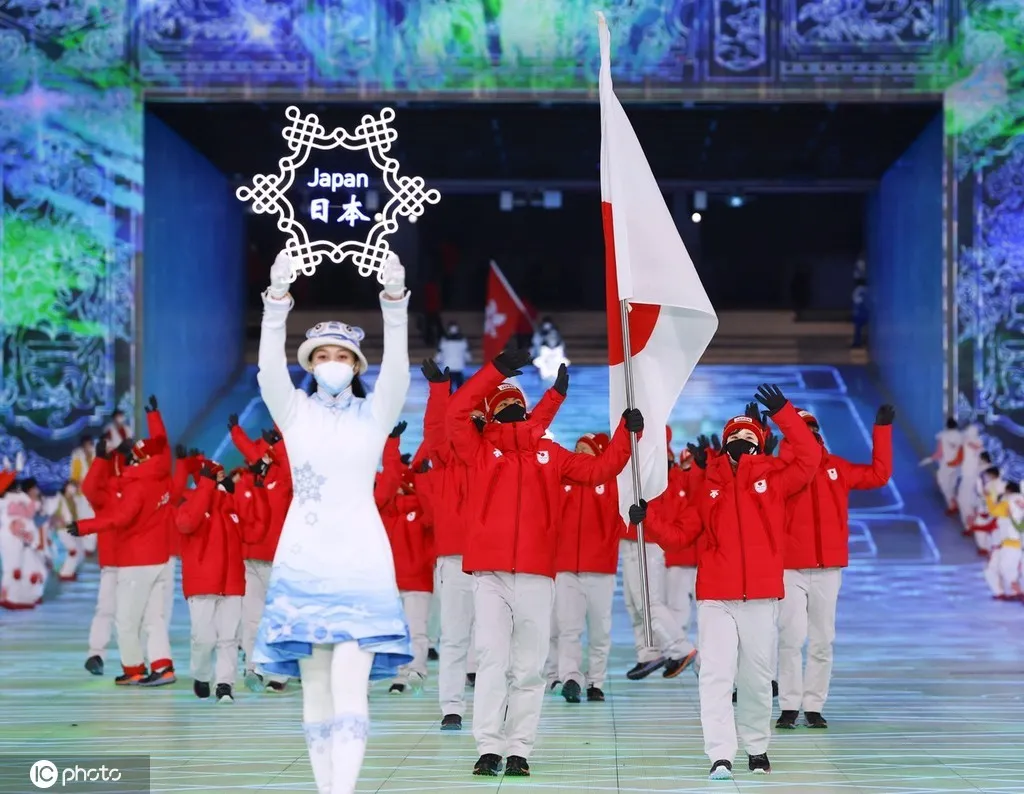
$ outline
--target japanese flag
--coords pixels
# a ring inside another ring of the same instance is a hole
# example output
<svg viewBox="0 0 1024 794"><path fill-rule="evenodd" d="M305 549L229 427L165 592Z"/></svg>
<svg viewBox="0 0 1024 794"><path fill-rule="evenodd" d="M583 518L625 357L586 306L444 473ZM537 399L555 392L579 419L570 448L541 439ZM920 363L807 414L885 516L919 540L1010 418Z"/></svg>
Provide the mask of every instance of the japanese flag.
<svg viewBox="0 0 1024 794"><path fill-rule="evenodd" d="M629 327L635 405L643 414L647 431L638 444L643 499L651 500L667 488L666 450L663 431L675 402L717 329L718 319L683 243L634 130L613 91L610 66L610 34L604 18L599 13L600 69L599 87L602 130L601 165L602 209L606 254L606 279L609 347L610 415L613 430L626 406L623 345L620 300L629 300ZM635 498L630 466L619 475L620 510L624 519Z"/></svg>
<svg viewBox="0 0 1024 794"><path fill-rule="evenodd" d="M492 259L490 266L485 311L485 320L483 342L484 361L489 361L501 353L512 337L523 318L529 320L529 315L519 298L508 282L496 263Z"/></svg>

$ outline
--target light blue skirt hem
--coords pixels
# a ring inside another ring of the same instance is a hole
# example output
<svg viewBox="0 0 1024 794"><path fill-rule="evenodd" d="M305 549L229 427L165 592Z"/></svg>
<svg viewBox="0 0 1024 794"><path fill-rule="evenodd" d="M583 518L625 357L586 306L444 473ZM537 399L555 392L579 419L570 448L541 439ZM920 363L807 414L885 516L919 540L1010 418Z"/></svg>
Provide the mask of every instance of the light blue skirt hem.
<svg viewBox="0 0 1024 794"><path fill-rule="evenodd" d="M322 642L318 640L317 644L332 645L357 641L362 649L375 652L370 674L370 681L390 679L396 676L400 667L412 662L410 637L396 635L361 638L357 640L345 633L338 633ZM313 643L292 640L263 644L255 651L254 657L258 671L266 675L286 676L295 679L301 679L299 660L312 656Z"/></svg>

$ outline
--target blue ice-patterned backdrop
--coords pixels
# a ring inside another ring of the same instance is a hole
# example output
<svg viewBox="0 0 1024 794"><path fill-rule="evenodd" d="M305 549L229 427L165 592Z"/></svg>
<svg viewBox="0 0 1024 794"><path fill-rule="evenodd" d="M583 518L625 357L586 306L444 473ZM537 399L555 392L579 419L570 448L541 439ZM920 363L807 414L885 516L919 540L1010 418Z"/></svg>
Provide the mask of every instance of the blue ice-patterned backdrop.
<svg viewBox="0 0 1024 794"><path fill-rule="evenodd" d="M141 383L143 396L159 395L163 417L171 439L181 439L189 424L218 393L234 381L244 362L245 335L244 210L227 178L177 134L152 114L145 114L145 160L146 164L144 237L145 251L141 277L144 297L141 309Z"/></svg>
<svg viewBox="0 0 1024 794"><path fill-rule="evenodd" d="M944 341L943 270L943 143L942 119L937 117L898 161L891 166L869 199L866 218L871 326L869 351L893 402L901 408L901 418L921 444L932 437L943 422Z"/></svg>
<svg viewBox="0 0 1024 794"><path fill-rule="evenodd" d="M101 426L116 406L136 411L138 322L155 297L135 288L143 253L143 115L145 99L242 100L289 94L322 97L593 98L598 54L593 0L108 0L0 0L0 315L2 388L0 392L0 459L27 448L30 471L50 483L63 479L68 451L82 431ZM962 414L980 416L998 449L1019 449L1024 426L1021 404L1024 348L1021 276L1024 154L1016 137L1024 117L1024 61L1019 37L1024 13L1014 0L610 0L603 3L612 31L616 86L623 98L867 100L946 91L950 194L947 257L957 259L955 292L958 365L950 371ZM195 408L186 403L179 423Z"/></svg>

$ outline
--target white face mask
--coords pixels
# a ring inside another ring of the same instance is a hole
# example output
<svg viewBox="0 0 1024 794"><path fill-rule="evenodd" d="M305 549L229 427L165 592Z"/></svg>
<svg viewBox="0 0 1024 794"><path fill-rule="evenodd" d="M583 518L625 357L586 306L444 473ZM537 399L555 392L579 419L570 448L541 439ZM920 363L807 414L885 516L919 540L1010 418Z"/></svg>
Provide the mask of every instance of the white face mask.
<svg viewBox="0 0 1024 794"><path fill-rule="evenodd" d="M350 364L336 361L330 361L316 365L313 374L319 387L332 396L337 396L350 386L355 374L354 368Z"/></svg>

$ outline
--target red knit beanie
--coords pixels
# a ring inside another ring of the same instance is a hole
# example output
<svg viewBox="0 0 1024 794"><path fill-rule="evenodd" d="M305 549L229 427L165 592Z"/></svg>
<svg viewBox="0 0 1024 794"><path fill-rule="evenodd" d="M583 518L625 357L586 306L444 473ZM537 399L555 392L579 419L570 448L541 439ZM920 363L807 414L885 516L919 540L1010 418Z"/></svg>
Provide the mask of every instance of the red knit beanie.
<svg viewBox="0 0 1024 794"><path fill-rule="evenodd" d="M758 440L758 446L763 448L766 440L766 430L759 421L755 421L749 416L742 415L731 418L725 425L722 436L723 443L727 443L730 437L735 433L741 430L748 430L754 433Z"/></svg>
<svg viewBox="0 0 1024 794"><path fill-rule="evenodd" d="M488 421L493 421L495 411L499 403L505 400L510 399L518 400L524 407L527 405L525 396L520 388L513 383L506 381L499 384L491 394L485 401L485 414Z"/></svg>

